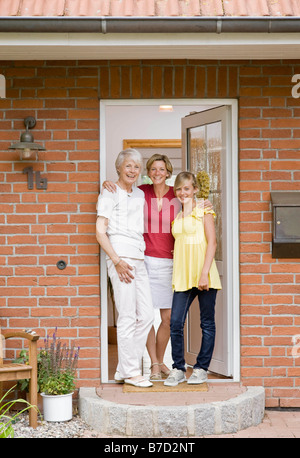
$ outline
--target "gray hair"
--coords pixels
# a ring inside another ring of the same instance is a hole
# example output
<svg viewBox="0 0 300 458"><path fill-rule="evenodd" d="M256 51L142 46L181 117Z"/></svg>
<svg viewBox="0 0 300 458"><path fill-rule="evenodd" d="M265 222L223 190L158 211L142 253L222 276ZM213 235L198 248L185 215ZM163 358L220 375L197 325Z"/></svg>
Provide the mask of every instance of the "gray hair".
<svg viewBox="0 0 300 458"><path fill-rule="evenodd" d="M140 152L134 149L129 148L129 149L124 150L119 153L117 158L115 162L115 167L118 174L119 176L119 170L121 166L126 159L132 159L135 163L139 164L142 169L143 164L143 160L142 156Z"/></svg>

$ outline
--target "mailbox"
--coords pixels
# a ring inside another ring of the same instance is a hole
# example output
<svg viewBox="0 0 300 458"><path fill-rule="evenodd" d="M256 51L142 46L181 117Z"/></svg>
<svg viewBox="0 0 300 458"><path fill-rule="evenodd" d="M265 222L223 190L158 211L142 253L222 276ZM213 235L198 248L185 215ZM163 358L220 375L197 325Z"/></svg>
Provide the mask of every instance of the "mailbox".
<svg viewBox="0 0 300 458"><path fill-rule="evenodd" d="M272 258L300 258L300 192L294 191L296 192L271 192L272 211L273 215L272 240Z"/></svg>

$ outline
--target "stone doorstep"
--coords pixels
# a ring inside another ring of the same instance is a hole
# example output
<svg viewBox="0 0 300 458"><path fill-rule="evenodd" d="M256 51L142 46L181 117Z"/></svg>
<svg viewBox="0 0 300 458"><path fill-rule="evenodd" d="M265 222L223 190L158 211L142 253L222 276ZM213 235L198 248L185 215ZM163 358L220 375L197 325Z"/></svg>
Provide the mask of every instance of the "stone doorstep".
<svg viewBox="0 0 300 458"><path fill-rule="evenodd" d="M178 406L138 406L115 403L101 399L96 393L96 388L80 388L78 403L80 417L93 429L105 434L113 436L136 437L187 437L229 433L233 433L251 426L256 426L263 421L265 409L265 397L264 388L249 386L245 392L228 400L201 404Z"/></svg>

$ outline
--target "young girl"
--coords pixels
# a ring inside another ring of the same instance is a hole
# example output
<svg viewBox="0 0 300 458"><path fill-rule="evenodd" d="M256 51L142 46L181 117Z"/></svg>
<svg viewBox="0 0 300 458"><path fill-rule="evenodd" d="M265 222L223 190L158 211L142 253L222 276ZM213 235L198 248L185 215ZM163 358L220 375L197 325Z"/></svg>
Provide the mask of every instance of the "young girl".
<svg viewBox="0 0 300 458"><path fill-rule="evenodd" d="M168 386L174 386L185 381L184 336L184 326L189 307L197 295L199 301L202 336L201 348L194 366L192 374L188 380L188 384L199 384L207 381L207 372L213 353L215 338L215 305L217 290L222 288L214 258L216 247L216 240L214 222L215 212L200 207L196 203L195 195L198 191L196 180L193 174L189 172L180 172L176 178L174 186L174 193L182 205L182 210L173 221L172 232L175 239L174 253L173 276L172 282L174 291L171 316L171 340L173 364L173 368L164 384Z"/></svg>

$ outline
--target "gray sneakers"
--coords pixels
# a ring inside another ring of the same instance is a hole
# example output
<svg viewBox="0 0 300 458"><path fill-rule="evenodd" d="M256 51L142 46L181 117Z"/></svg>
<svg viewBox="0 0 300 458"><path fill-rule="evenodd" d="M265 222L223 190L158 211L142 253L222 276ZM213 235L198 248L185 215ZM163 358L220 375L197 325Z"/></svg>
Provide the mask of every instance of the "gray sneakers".
<svg viewBox="0 0 300 458"><path fill-rule="evenodd" d="M177 386L178 384L186 381L185 372L181 370L175 368L171 370L169 375L167 379L165 380L164 385L167 386Z"/></svg>
<svg viewBox="0 0 300 458"><path fill-rule="evenodd" d="M200 369L194 368L193 371L192 375L189 378L187 382L189 384L199 384L203 383L207 381L207 373L204 369Z"/></svg>

